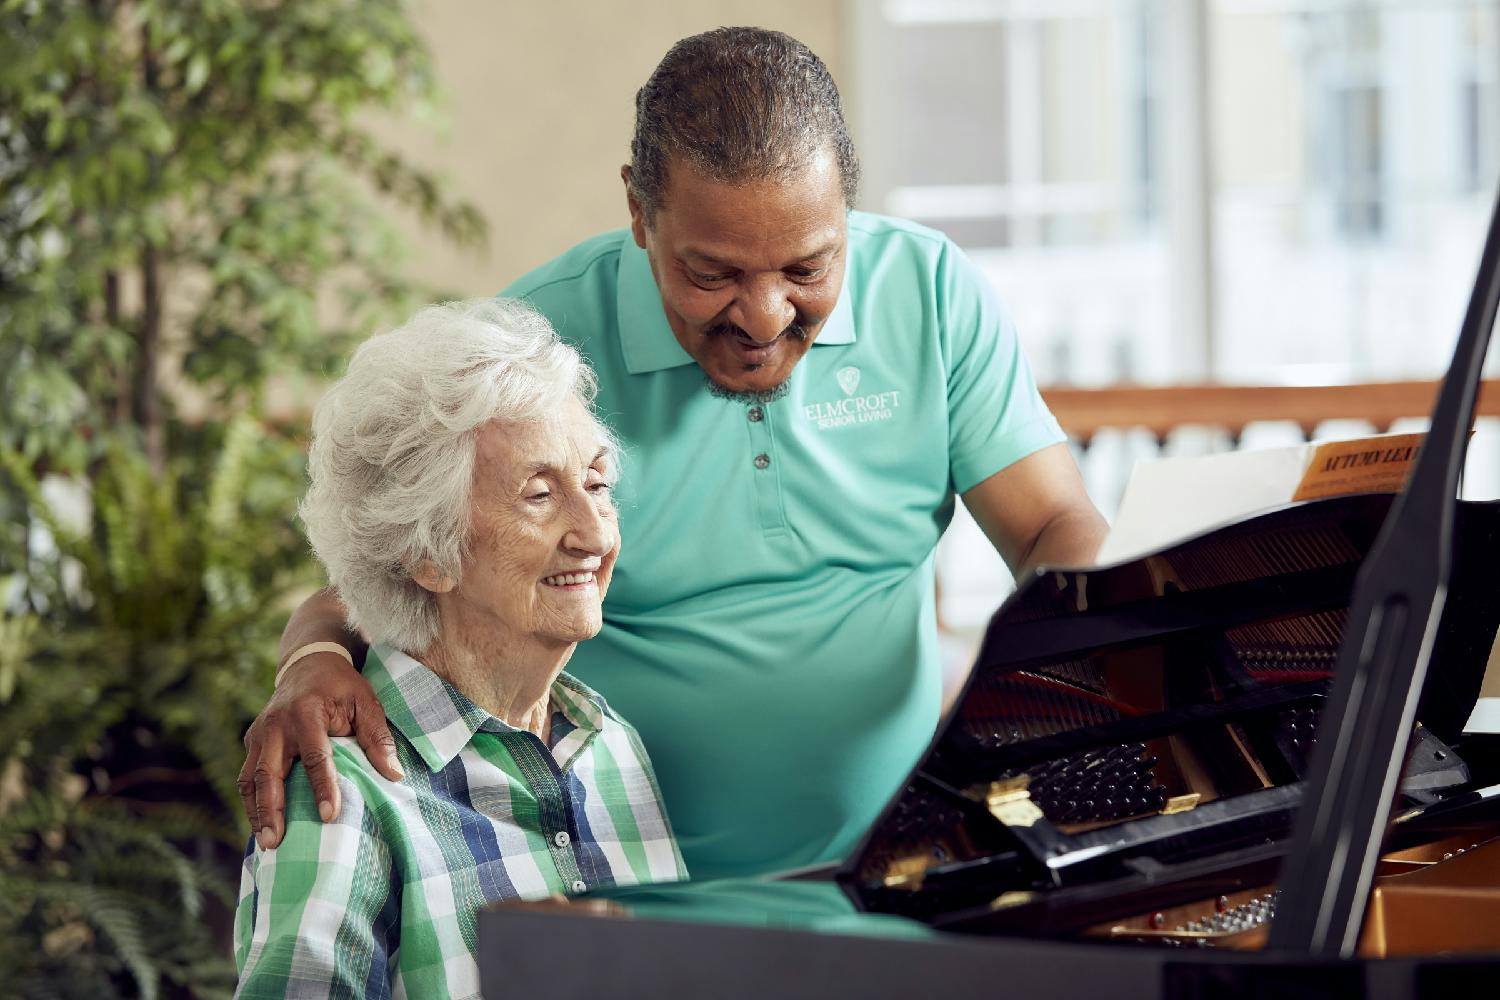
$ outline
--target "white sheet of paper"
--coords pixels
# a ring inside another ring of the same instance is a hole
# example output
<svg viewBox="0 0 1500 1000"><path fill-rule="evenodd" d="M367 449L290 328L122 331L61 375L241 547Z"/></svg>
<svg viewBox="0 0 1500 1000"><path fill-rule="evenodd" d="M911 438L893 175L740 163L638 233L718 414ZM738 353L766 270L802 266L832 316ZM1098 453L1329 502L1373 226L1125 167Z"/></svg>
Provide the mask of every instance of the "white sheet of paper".
<svg viewBox="0 0 1500 1000"><path fill-rule="evenodd" d="M1489 734L1500 734L1500 698L1482 697L1477 700L1474 709L1464 728L1466 734L1484 733Z"/></svg>
<svg viewBox="0 0 1500 1000"><path fill-rule="evenodd" d="M1096 559L1101 565L1129 560L1252 513L1289 503L1304 473L1315 445L1306 444L1277 448L1157 460L1138 464L1134 469L1114 523Z"/></svg>

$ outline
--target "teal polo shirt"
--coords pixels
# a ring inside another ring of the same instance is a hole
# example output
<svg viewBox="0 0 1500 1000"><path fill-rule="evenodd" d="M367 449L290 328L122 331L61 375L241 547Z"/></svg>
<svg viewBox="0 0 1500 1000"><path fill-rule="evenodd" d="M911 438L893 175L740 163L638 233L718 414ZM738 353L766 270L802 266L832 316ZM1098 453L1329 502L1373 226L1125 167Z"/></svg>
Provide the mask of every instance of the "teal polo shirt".
<svg viewBox="0 0 1500 1000"><path fill-rule="evenodd" d="M692 878L742 875L839 859L851 849L929 743L939 716L941 683L934 608L934 548L952 513L954 497L1028 454L1065 438L1036 391L1012 323L970 261L941 233L901 221L851 212L845 289L812 347L792 372L788 395L764 406L718 399L671 331L645 254L623 229L587 241L512 284L504 294L529 300L590 360L599 378L597 408L624 445L618 499L622 544L598 638L580 644L567 669L599 692L639 730L658 773L662 794Z"/></svg>

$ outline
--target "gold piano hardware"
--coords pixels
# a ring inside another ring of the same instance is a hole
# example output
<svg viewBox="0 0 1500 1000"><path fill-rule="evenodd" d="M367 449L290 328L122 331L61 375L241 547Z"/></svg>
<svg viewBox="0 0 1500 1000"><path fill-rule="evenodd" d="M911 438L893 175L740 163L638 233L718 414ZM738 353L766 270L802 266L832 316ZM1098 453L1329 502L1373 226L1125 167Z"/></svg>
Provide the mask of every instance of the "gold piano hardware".
<svg viewBox="0 0 1500 1000"><path fill-rule="evenodd" d="M1008 891L993 899L989 906L992 912L1029 903L1035 898L1036 893L1028 891Z"/></svg>
<svg viewBox="0 0 1500 1000"><path fill-rule="evenodd" d="M985 796L985 802L991 814L999 821L1007 826L1030 827L1045 816L1042 811L1031 799L1029 792L1029 775L1015 777L992 782Z"/></svg>
<svg viewBox="0 0 1500 1000"><path fill-rule="evenodd" d="M1160 811L1160 815L1172 815L1193 810L1197 806L1201 798L1201 794L1196 792L1170 797Z"/></svg>
<svg viewBox="0 0 1500 1000"><path fill-rule="evenodd" d="M897 888L913 891L920 890L926 870L929 865L929 858L924 855L914 855L895 859L888 864L882 884L887 888Z"/></svg>

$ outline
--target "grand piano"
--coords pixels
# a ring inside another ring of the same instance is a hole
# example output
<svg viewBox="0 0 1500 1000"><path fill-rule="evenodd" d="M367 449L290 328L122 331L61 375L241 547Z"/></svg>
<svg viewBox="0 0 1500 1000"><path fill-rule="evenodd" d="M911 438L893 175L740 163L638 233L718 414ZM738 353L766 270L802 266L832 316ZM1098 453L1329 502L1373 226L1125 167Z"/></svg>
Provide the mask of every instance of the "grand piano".
<svg viewBox="0 0 1500 1000"><path fill-rule="evenodd" d="M514 904L481 914L479 953L485 993L557 996L878 997L991 994L1022 997L1383 997L1495 995L1500 991L1500 736L1464 733L1500 627L1500 593L1492 574L1500 548L1500 504L1456 500L1481 370L1500 298L1500 202L1496 205L1457 349L1413 475L1401 494L1348 496L1288 505L1113 566L1037 571L997 610L959 704L854 853L835 870L746 885L647 887L565 905Z"/></svg>

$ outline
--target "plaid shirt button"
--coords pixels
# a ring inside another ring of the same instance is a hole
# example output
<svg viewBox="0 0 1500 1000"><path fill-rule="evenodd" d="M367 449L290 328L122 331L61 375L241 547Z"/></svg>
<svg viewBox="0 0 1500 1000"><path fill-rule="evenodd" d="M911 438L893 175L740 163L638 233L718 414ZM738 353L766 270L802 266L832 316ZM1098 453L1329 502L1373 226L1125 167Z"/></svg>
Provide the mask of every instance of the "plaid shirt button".
<svg viewBox="0 0 1500 1000"><path fill-rule="evenodd" d="M558 831L553 838L557 847L561 848L565 848L570 844L571 840L569 833L566 831Z"/></svg>
<svg viewBox="0 0 1500 1000"><path fill-rule="evenodd" d="M575 880L572 884L572 891L576 893L580 893L587 890L587 886L585 882L581 880Z"/></svg>

